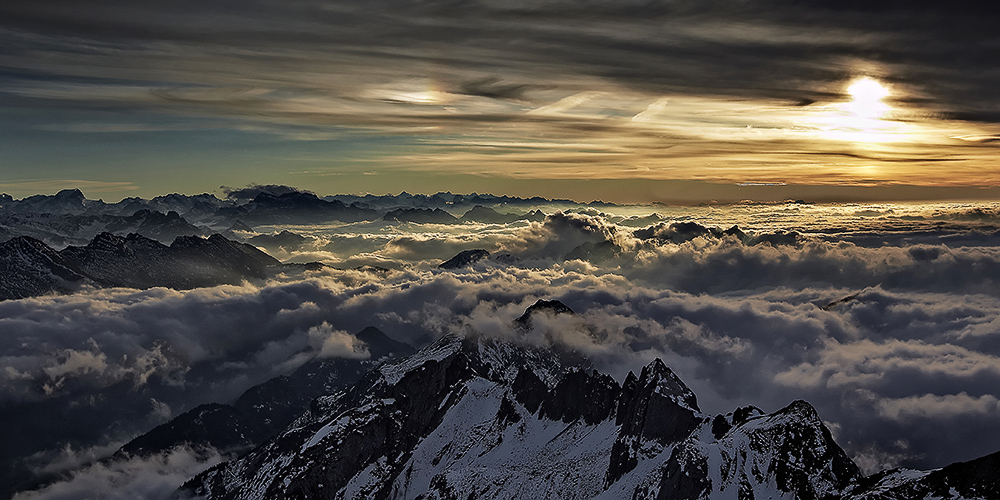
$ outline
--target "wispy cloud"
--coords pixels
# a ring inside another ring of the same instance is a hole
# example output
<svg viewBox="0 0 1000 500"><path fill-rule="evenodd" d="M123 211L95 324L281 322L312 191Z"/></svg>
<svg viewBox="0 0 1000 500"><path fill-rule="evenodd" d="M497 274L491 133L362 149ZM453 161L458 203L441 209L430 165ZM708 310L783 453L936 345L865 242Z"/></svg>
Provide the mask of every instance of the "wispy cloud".
<svg viewBox="0 0 1000 500"><path fill-rule="evenodd" d="M0 182L0 189L33 190L39 192L52 192L64 189L71 189L78 188L83 190L90 189L105 191L129 191L139 189L139 186L131 182L123 181L102 181L75 179L34 179L28 180Z"/></svg>
<svg viewBox="0 0 1000 500"><path fill-rule="evenodd" d="M98 2L85 9L56 10L51 5L6 7L5 49L0 58L10 71L3 76L8 105L86 106L225 120L231 129L269 131L288 139L321 139L351 129L378 135L418 135L438 146L421 146L384 158L380 168L441 168L471 173L542 178L642 178L834 184L994 185L999 181L983 168L997 156L992 142L952 139L996 136L1000 106L991 95L996 76L976 61L990 58L992 30L973 14L899 6L879 12L880 23L867 11L821 3L799 5L670 3L570 6L557 2L528 6L465 1L442 6L388 2L363 8L347 3L247 4L239 16L205 5L178 1L167 14L151 6L120 6ZM888 101L895 113L873 126L859 126L843 114L846 84L861 74L881 79L893 89ZM530 152L495 147L498 142L522 141L527 137L546 138ZM977 56L941 32L973 36ZM73 124L52 124L65 130L131 130ZM590 148L566 152L582 142ZM935 161L949 161L948 168L937 168Z"/></svg>

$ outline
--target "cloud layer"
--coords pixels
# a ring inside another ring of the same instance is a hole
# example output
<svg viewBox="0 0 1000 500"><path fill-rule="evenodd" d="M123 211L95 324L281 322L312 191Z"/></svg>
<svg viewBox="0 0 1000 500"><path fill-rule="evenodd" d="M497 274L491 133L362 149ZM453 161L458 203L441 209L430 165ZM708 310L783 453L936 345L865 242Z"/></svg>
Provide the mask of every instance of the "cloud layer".
<svg viewBox="0 0 1000 500"><path fill-rule="evenodd" d="M0 302L1 357L0 416L14 436L36 436L9 441L6 453L39 472L66 469L66 450L111 447L200 403L229 401L249 387L320 357L367 358L367 348L352 334L373 325L395 338L417 345L447 333L474 333L539 344L562 344L591 356L596 366L620 379L659 356L695 390L705 411L722 413L750 403L772 412L799 397L814 404L844 447L868 470L900 465L930 468L1000 450L993 428L1000 422L1000 297L994 285L1000 278L1000 245L993 208L955 206L917 209L898 206L821 208L851 212L831 219L816 216L819 207L795 207L813 212L794 225L770 223L795 205L767 205L704 209L715 214L610 215L593 209L554 213L541 222L451 225L379 223L294 227L312 238L300 249L284 251L283 259L321 258L338 267L291 269L269 282L186 291L110 289ZM172 464L102 465L71 474L68 485L50 488L49 493L120 474L138 478L148 470ZM559 299L578 314L538 317L526 338L512 322L538 299ZM493 256L456 271L436 267L459 250L487 248ZM849 234L826 224L853 216L869 221ZM726 220L752 222L741 229L727 227ZM792 232L777 227L813 227L809 232ZM383 268L347 266L382 262Z"/></svg>

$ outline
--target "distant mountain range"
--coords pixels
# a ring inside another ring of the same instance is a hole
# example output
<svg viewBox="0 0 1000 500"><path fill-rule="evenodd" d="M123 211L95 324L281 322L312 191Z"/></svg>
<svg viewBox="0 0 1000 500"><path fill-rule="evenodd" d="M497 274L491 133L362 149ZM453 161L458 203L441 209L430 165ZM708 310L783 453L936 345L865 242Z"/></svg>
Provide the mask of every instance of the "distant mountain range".
<svg viewBox="0 0 1000 500"><path fill-rule="evenodd" d="M87 199L79 189L63 190L54 195L36 195L17 200L6 194L0 195L0 242L21 236L29 236L56 248L72 245L85 245L103 231L118 235L134 233L168 244L179 236L205 236L215 233L223 234L233 240L266 235L254 235L253 227L262 225L373 221L404 223L462 224L469 223L503 224L518 221L542 221L546 216L540 210L527 210L540 202L579 205L567 200L525 199L504 196L436 194L432 196L403 194L392 196L356 196L342 195L322 197L286 187L280 193L260 192L249 198L219 198L210 194L189 195L171 194L150 199L126 198L116 203ZM508 207L504 214L493 207Z"/></svg>
<svg viewBox="0 0 1000 500"><path fill-rule="evenodd" d="M150 199L127 198L115 203L87 199L79 189L62 190L54 195L36 195L17 200L6 194L0 195L0 217L7 217L14 221L46 215L82 217L77 222L84 225L107 224L115 218L139 217L138 212L175 213L184 220L197 226L217 228L240 221L249 225L292 223L309 223L335 221L347 222L382 219L391 214L386 220L405 220L431 217L435 222L456 223L470 221L489 223L504 223L519 220L539 220L545 216L537 211L520 213L516 210L548 203L580 205L572 201L487 195L453 195L445 192L430 196L408 194L377 196L340 195L321 197L308 192L287 188L278 193L260 192L250 198L218 198L212 194L184 195L175 193ZM510 207L516 212L499 214L494 207ZM7 224L0 218L0 226ZM106 219L93 219L100 215Z"/></svg>

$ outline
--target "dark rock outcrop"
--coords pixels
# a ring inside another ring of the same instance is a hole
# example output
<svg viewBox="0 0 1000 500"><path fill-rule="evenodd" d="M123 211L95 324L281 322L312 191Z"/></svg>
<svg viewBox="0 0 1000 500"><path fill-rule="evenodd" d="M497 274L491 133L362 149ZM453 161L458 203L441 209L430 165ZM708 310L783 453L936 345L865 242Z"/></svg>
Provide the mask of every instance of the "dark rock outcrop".
<svg viewBox="0 0 1000 500"><path fill-rule="evenodd" d="M444 269L457 269L467 267L473 264L489 257L491 253L483 249L473 249L460 252L450 259L440 264L438 267Z"/></svg>

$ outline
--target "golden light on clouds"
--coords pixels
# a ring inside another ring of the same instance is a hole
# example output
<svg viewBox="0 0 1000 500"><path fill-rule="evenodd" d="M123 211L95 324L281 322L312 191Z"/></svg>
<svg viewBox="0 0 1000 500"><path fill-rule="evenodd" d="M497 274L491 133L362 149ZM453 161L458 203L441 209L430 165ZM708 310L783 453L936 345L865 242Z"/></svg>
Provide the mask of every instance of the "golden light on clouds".
<svg viewBox="0 0 1000 500"><path fill-rule="evenodd" d="M598 85L571 93L537 91L533 100L501 102L479 96L448 95L450 114L459 120L442 120L442 134L421 139L427 150L397 158L396 167L407 169L479 173L517 178L554 179L679 179L720 182L860 185L901 184L930 185L964 185L1000 182L1000 177L984 178L982 164L994 150L989 142L970 143L957 137L994 137L980 125L941 118L907 103L905 87L889 87L869 77L840 83L841 98L807 104L780 100L721 98L707 95L655 94ZM470 128L483 113L490 113L491 121Z"/></svg>
<svg viewBox="0 0 1000 500"><path fill-rule="evenodd" d="M847 86L846 91L851 100L843 104L828 106L815 116L812 121L821 126L823 138L860 144L873 143L899 142L912 140L918 132L915 126L891 119L894 109L882 100L890 95L890 90L872 78L865 77L854 81Z"/></svg>

